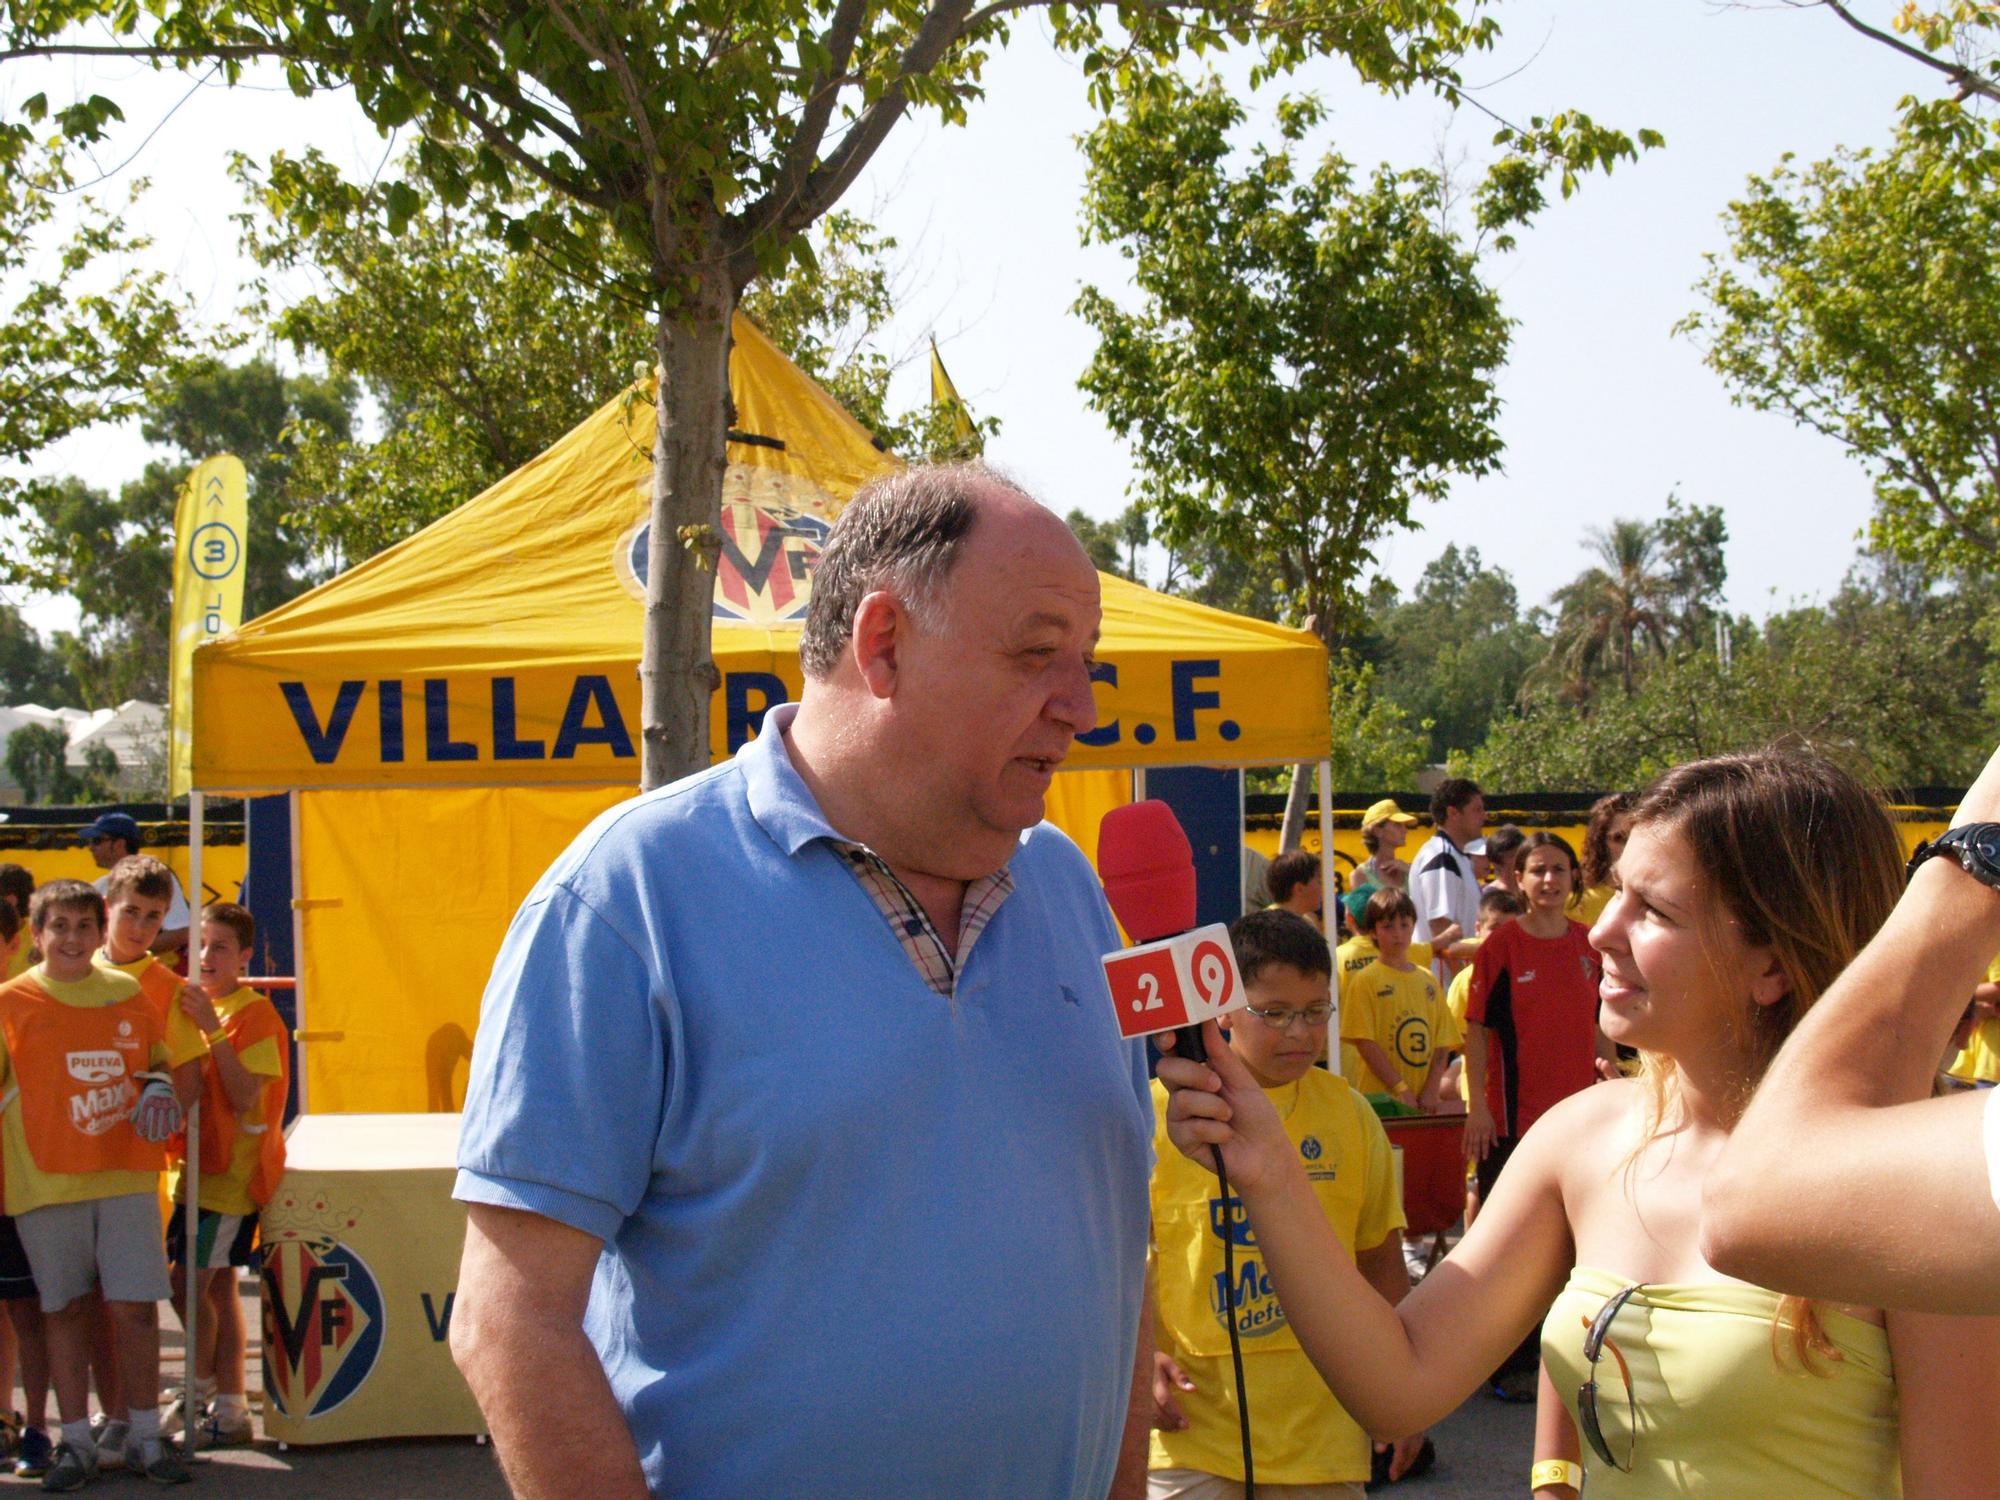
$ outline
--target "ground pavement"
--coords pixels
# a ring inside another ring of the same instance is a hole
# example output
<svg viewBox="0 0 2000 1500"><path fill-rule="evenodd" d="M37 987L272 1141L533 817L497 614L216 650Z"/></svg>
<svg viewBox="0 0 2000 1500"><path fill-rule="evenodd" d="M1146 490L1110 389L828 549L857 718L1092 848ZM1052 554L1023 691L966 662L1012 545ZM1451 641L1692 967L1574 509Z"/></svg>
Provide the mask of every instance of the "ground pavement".
<svg viewBox="0 0 2000 1500"><path fill-rule="evenodd" d="M191 1498L210 1488L233 1500L506 1500L507 1493L491 1450L468 1439L400 1440L280 1449L276 1443L261 1438L254 1446L205 1452L197 1461L195 1484L185 1491ZM1381 1492L1409 1500L1512 1500L1524 1493L1533 1439L1533 1406L1507 1406L1480 1394L1472 1398L1434 1431L1441 1461L1429 1476ZM181 1352L178 1326L170 1320L163 1334L163 1375L170 1384L180 1378ZM100 1495L153 1493L137 1478L112 1473L83 1493ZM252 1385L259 1365L257 1305L254 1294L245 1296L246 1325L251 1332ZM38 1493L37 1482L0 1477L0 1495Z"/></svg>

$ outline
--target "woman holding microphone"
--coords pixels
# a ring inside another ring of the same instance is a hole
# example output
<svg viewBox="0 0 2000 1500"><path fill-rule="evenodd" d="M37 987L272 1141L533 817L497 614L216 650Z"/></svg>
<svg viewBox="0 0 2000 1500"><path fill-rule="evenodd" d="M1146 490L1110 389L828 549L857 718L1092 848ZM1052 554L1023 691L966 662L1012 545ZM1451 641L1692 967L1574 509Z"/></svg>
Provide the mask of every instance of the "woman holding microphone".
<svg viewBox="0 0 2000 1500"><path fill-rule="evenodd" d="M2000 1326L1985 1320L1895 1313L1791 1298L1721 1275L1701 1255L1702 1181L1785 1037L1886 918L1902 887L1901 852L1882 804L1844 772L1807 756L1774 752L1702 761L1666 774L1637 802L1615 897L1590 934L1603 966L1601 1027L1643 1055L1643 1076L1598 1084L1564 1100L1529 1129L1465 1240L1399 1307L1391 1308L1335 1254L1297 1158L1264 1095L1218 1043L1205 1064L1163 1059L1172 1140L1199 1163L1219 1144L1292 1328L1341 1403L1370 1431L1418 1431L1450 1412L1538 1322L1546 1367L1583 1441L1536 1453L1535 1493L1568 1500L1588 1471L1593 1500L1623 1497L1965 1497L1990 1493L2000 1466Z"/></svg>

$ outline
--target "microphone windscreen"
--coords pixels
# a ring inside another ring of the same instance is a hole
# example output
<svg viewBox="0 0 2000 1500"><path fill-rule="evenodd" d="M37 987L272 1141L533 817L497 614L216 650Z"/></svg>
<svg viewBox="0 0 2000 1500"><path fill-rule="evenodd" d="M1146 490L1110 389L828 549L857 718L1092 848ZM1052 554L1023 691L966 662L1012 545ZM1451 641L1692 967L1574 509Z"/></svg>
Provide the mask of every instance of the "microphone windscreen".
<svg viewBox="0 0 2000 1500"><path fill-rule="evenodd" d="M1098 871L1114 914L1135 944L1178 935L1195 927L1196 887L1191 844L1169 805L1160 800L1144 800L1113 809L1101 821L1098 848Z"/></svg>

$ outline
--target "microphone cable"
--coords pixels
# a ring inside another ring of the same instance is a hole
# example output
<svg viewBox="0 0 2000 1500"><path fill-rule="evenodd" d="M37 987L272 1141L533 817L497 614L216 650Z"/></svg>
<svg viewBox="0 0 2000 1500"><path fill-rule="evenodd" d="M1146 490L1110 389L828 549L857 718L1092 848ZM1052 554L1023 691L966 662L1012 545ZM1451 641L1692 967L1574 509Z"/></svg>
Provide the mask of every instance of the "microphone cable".
<svg viewBox="0 0 2000 1500"><path fill-rule="evenodd" d="M1233 1248L1234 1242L1234 1224L1230 1186L1220 1147L1212 1144L1211 1156L1218 1179L1223 1212L1223 1252L1225 1267L1223 1299L1238 1401L1239 1427L1244 1474L1244 1500L1255 1500L1255 1482L1245 1374L1238 1324Z"/></svg>

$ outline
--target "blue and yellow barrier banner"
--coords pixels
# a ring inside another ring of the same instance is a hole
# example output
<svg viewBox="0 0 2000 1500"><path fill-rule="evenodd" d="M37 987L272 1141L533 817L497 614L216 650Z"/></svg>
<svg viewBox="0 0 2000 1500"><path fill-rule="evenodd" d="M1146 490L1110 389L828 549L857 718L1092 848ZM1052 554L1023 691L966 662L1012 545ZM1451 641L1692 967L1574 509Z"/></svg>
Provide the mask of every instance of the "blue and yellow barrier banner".
<svg viewBox="0 0 2000 1500"><path fill-rule="evenodd" d="M649 550L651 405L634 393L603 408L539 457L415 536L195 653L194 679L201 707L193 754L194 784L212 792L399 785L637 784L641 728L638 674ZM756 733L768 708L799 697L798 638L811 602L813 569L838 512L861 484L898 467L840 407L740 318L730 372L736 412L718 517L721 548L712 592L711 643L719 680L711 705L711 755L723 759ZM1080 769L1170 764L1264 764L1320 759L1329 740L1325 649L1308 633L1220 612L1105 575L1095 728L1080 737L1067 764Z"/></svg>
<svg viewBox="0 0 2000 1500"><path fill-rule="evenodd" d="M261 1218L265 1432L284 1443L311 1444L385 1438L484 1434L486 1425L447 1348L466 1213L451 1197L459 1121L457 1115L308 1115L300 1117L288 1138L288 1170Z"/></svg>
<svg viewBox="0 0 2000 1500"><path fill-rule="evenodd" d="M247 512L247 477L243 463L231 454L205 460L192 471L177 499L171 623L169 798L178 799L190 791L193 732L192 665L194 649L240 626L246 574Z"/></svg>

